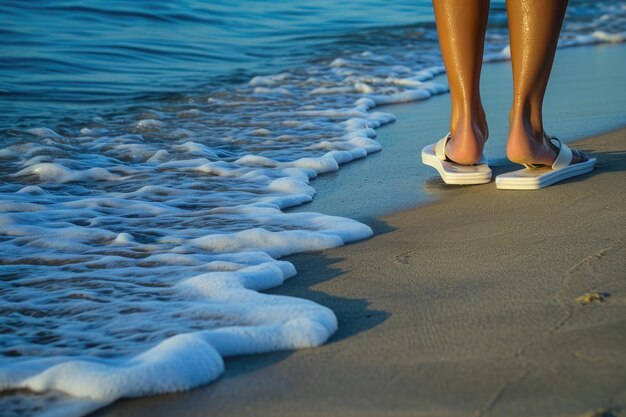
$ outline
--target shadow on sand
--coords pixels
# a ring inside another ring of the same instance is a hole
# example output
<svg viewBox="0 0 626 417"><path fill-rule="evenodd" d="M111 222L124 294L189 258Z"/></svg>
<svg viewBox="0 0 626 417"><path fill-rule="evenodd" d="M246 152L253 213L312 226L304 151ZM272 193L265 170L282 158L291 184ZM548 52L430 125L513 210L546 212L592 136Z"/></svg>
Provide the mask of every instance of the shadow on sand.
<svg viewBox="0 0 626 417"><path fill-rule="evenodd" d="M265 292L272 294L302 298L313 301L334 311L338 319L339 329L326 344L332 344L378 326L390 317L388 312L369 309L369 301L362 298L351 299L334 295L313 289L318 284L339 278L347 271L335 266L344 259L328 257L324 252L310 252L282 258L293 263L298 271L296 276L288 280L281 286ZM143 409L144 401L154 407L155 402L165 411L169 408L184 403L194 410L195 404L201 404L220 390L220 384L231 383L238 384L237 378L276 364L290 357L296 351L279 351L268 353L225 358L225 372L219 379L208 385L180 393L158 395L133 399L122 399L89 415L91 417L117 415L118 411L125 410L121 415L133 415L125 413ZM374 230L375 235L388 233L395 230L383 221L368 218L365 222ZM245 391L245 386L241 386L241 390Z"/></svg>

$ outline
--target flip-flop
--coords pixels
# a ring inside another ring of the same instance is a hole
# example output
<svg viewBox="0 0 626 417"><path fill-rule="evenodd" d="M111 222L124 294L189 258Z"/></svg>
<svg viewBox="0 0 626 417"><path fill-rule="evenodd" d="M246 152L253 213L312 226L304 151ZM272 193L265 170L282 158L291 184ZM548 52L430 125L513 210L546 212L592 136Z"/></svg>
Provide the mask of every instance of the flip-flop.
<svg viewBox="0 0 626 417"><path fill-rule="evenodd" d="M488 165L486 158L482 155L480 160L476 164L470 165L464 165L453 162L446 155L445 150L447 143L451 138L451 134L449 133L436 143L425 146L421 153L422 162L426 165L430 166L436 169L443 180L446 184L464 185L489 183L491 180L492 172Z"/></svg>
<svg viewBox="0 0 626 417"><path fill-rule="evenodd" d="M549 137L548 139L558 150L558 154L554 162L551 166L545 165L525 165L526 168L508 173L496 176L496 185L498 189L523 190L528 190L539 189L573 177L585 174L593 170L596 162L596 158L587 158L582 152L578 151L587 160L572 164L573 154L570 148L555 137Z"/></svg>

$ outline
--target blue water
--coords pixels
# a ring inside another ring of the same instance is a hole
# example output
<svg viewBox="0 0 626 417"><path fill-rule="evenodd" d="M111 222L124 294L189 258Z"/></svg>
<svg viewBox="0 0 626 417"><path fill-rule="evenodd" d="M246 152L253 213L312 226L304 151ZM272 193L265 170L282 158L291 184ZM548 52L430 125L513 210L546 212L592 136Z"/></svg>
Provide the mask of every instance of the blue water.
<svg viewBox="0 0 626 417"><path fill-rule="evenodd" d="M362 48L387 42L432 41L434 19L430 1L398 1L370 0L295 2L287 0L193 1L137 0L37 1L6 0L0 3L0 102L1 128L26 127L37 121L55 122L66 116L73 121L78 116L95 116L133 100L142 104L142 99L202 91L217 85L244 82L256 74L263 74L317 60L340 55L342 51ZM598 11L591 2L573 1L569 19L583 22ZM506 25L503 1L493 1L492 28ZM396 32L403 26L412 30L399 40ZM603 1L603 5L614 3L619 8L622 1Z"/></svg>
<svg viewBox="0 0 626 417"><path fill-rule="evenodd" d="M429 1L399 1L389 2L381 0L336 2L331 0L309 2L245 0L239 1L111 1L107 0L71 1L35 1L7 0L0 3L0 57L0 111L13 120L24 118L52 118L60 113L91 110L95 107L130 99L140 100L143 95L183 93L218 84L247 81L253 74L266 73L334 53L340 48L350 48L353 40L365 45L369 42L358 34L361 29L433 21Z"/></svg>

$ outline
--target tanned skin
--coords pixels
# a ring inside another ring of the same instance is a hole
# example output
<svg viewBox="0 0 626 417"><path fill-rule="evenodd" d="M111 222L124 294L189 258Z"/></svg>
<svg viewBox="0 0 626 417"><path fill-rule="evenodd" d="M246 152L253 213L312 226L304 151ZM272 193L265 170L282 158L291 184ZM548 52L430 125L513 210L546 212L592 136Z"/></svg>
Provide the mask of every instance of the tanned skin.
<svg viewBox="0 0 626 417"><path fill-rule="evenodd" d="M514 96L509 119L509 130L506 149L508 158L513 162L521 164L552 165L558 151L545 138L542 114L543 100L553 64L559 35L567 5L567 0L507 0ZM457 163L467 165L475 163L480 159L484 145L488 137L488 128L480 95L480 73L483 59L484 41L489 9L489 0L433 0L438 36L449 83L452 106L450 124L451 139L446 148L447 157ZM581 162L585 158L575 150L572 163Z"/></svg>

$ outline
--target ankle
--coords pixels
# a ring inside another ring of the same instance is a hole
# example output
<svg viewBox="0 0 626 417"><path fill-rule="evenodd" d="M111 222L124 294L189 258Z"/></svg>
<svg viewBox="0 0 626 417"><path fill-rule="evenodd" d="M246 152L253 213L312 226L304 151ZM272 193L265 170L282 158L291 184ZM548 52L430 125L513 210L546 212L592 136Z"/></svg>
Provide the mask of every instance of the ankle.
<svg viewBox="0 0 626 417"><path fill-rule="evenodd" d="M452 137L446 149L447 154L450 159L457 163L465 165L470 165L476 163L481 159L484 145L488 136L486 121L481 121L477 119L464 119L457 125L455 130L451 131Z"/></svg>
<svg viewBox="0 0 626 417"><path fill-rule="evenodd" d="M543 141L544 132L541 111L530 105L522 103L513 106L509 114L509 121L510 131L524 131L524 134L539 142Z"/></svg>
<svg viewBox="0 0 626 417"><path fill-rule="evenodd" d="M528 120L512 117L506 147L506 154L509 160L515 163L522 164L538 164L547 165L551 164L555 156L551 148L546 147L544 140L544 133L543 128L533 124Z"/></svg>
<svg viewBox="0 0 626 417"><path fill-rule="evenodd" d="M478 104L459 106L459 111L452 114L450 125L450 130L453 137L457 134L457 131L462 131L470 127L486 140L488 136L488 127L485 112L479 99Z"/></svg>

